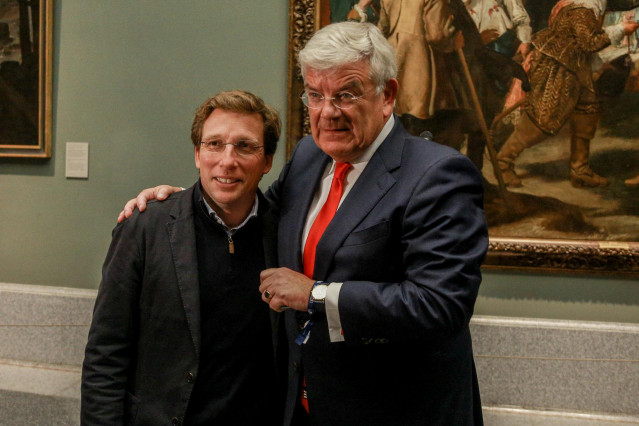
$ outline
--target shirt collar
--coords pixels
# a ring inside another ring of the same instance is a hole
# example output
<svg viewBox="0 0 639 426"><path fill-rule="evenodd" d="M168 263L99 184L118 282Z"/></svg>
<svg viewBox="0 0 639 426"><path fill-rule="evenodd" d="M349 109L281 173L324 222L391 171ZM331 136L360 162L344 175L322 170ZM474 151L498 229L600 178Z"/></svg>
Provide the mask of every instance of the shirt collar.
<svg viewBox="0 0 639 426"><path fill-rule="evenodd" d="M376 151L392 130L395 123L395 119L392 113L389 118L376 138L373 142L362 154L362 155L352 162L354 166L359 163L367 163Z"/></svg>
<svg viewBox="0 0 639 426"><path fill-rule="evenodd" d="M216 221L219 224L226 228L229 232L233 233L244 226L252 217L257 217L258 211L259 199L256 193L254 202L251 210L243 222L236 227L231 229L224 222L211 207L202 195L202 200L208 212Z"/></svg>

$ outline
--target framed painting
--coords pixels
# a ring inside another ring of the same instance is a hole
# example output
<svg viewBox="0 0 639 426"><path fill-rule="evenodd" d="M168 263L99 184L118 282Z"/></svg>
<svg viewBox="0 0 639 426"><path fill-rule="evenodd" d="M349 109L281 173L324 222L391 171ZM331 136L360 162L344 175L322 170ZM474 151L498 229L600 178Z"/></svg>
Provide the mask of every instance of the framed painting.
<svg viewBox="0 0 639 426"><path fill-rule="evenodd" d="M51 108L52 86L52 32L53 0L0 0L0 157L51 158L51 127L52 115Z"/></svg>
<svg viewBox="0 0 639 426"><path fill-rule="evenodd" d="M639 59L637 34L631 35L596 52L600 66L591 73L599 109L593 121L567 120L554 132L543 132L543 140L535 143L518 153L512 170L519 181L513 184L499 160L517 128L523 126L530 107L525 102L534 79L528 80L528 67L520 50L497 68L508 71L495 74L494 62L474 61L467 53L475 37L481 41L481 55L493 60L493 52L485 53L489 46L482 36L479 23L471 16L470 6L483 0L450 0L446 3L454 7L454 17L464 35L465 44L444 74L456 75L470 93L464 119L448 127L465 129L462 141L454 147L471 157L483 174L485 191L485 209L489 228L490 242L485 267L490 269L519 270L555 273L583 273L639 277L639 121L634 117L639 109L639 73L634 68ZM353 0L289 0L288 92L287 115L287 157L300 138L311 132L308 117L300 99L304 84L295 57L315 31L329 23L352 18L345 15L358 2ZM557 16L556 0L520 0L527 14L534 40L546 29L551 16ZM610 0L603 16L604 26L639 18L639 0ZM413 134L440 142L446 138L434 124L434 138L428 127L412 127L412 116L399 111L401 105L397 101L395 109L404 126ZM384 7L403 0L364 1L368 17L360 19L375 22L384 30ZM484 95L478 70L493 79L490 87L501 85L502 91L493 90L493 96ZM576 161L586 155L587 176L574 172ZM400 92L402 84L402 67L410 69L405 61L400 67ZM499 6L504 3L489 0Z"/></svg>

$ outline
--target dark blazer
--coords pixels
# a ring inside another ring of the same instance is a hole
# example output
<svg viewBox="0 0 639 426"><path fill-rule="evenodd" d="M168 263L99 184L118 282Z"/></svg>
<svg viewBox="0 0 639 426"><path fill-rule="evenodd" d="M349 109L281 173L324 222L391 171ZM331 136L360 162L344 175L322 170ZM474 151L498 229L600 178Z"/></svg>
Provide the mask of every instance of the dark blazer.
<svg viewBox="0 0 639 426"><path fill-rule="evenodd" d="M183 419L198 370L200 346L200 308L198 270L193 212L193 188L174 194L165 202L149 204L145 213L135 212L132 217L115 227L112 241L103 268L103 278L98 292L83 365L81 423L85 425L147 424L152 425L176 424ZM267 265L275 265L277 261L274 245L277 224L266 201L262 196L259 216L262 221L264 249ZM275 331L277 327L278 315L272 315ZM277 348L279 343L275 340L273 347Z"/></svg>
<svg viewBox="0 0 639 426"><path fill-rule="evenodd" d="M330 343L325 317L316 318L309 341L300 348L291 342L289 356L289 380L285 425L289 422L299 393L300 359L307 385L312 425L482 425L481 406L468 327L481 279L480 267L487 249L488 237L483 208L482 178L468 158L453 149L407 134L397 119L395 127L373 156L318 243L314 279L344 283L339 294L339 310L345 342ZM302 272L301 235L308 209L329 158L315 144L310 136L300 141L268 195L280 205L279 240L279 265ZM286 311L286 327L290 343L300 331L298 313Z"/></svg>

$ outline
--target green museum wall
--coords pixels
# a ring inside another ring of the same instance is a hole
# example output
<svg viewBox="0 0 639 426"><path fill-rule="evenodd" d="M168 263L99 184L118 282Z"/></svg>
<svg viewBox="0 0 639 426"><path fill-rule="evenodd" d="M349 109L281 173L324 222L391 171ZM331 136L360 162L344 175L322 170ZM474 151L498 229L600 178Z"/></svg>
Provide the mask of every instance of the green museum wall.
<svg viewBox="0 0 639 426"><path fill-rule="evenodd" d="M220 90L243 88L258 93L284 115L286 110L287 0L199 0L185 1L151 0L54 0L53 157L46 161L0 159L0 282L87 288L98 288L101 267L110 239L110 234L123 203L142 189L162 182L188 186L197 179L189 133L193 112L204 99ZM611 277L563 276L486 271L476 310L477 314L629 322L639 322L639 285L635 280ZM65 142L89 142L89 179L65 179ZM284 162L284 139L272 172L263 180L263 188L274 179Z"/></svg>

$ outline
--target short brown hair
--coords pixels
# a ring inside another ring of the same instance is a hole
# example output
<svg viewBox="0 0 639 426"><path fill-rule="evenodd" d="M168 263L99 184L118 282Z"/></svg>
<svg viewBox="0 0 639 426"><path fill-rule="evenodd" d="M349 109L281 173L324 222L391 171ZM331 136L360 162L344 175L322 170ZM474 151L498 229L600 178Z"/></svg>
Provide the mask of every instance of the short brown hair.
<svg viewBox="0 0 639 426"><path fill-rule="evenodd" d="M191 138L192 142L197 149L200 146L203 124L213 111L218 108L223 110L248 114L257 113L262 117L264 130L263 138L265 147L264 149L265 155L274 155L280 135L281 127L281 121L277 112L274 108L268 105L259 97L249 92L238 90L221 92L205 101L196 111L191 130Z"/></svg>

